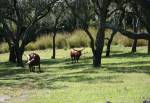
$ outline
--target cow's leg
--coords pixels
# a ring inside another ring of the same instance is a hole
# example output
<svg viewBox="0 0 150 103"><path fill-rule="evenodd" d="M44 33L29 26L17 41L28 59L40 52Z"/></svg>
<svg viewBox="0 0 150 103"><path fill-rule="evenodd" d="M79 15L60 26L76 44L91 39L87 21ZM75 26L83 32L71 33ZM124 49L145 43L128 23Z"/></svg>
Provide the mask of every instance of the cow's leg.
<svg viewBox="0 0 150 103"><path fill-rule="evenodd" d="M75 63L77 63L77 57L75 57Z"/></svg>
<svg viewBox="0 0 150 103"><path fill-rule="evenodd" d="M30 72L32 72L32 67L29 67Z"/></svg>
<svg viewBox="0 0 150 103"><path fill-rule="evenodd" d="M77 57L75 57L75 63L77 63Z"/></svg>
<svg viewBox="0 0 150 103"><path fill-rule="evenodd" d="M77 57L77 64L79 60L79 57Z"/></svg>
<svg viewBox="0 0 150 103"><path fill-rule="evenodd" d="M34 71L34 66L31 66L32 70L33 73Z"/></svg>
<svg viewBox="0 0 150 103"><path fill-rule="evenodd" d="M30 72L32 72L32 68L29 63L29 68Z"/></svg>
<svg viewBox="0 0 150 103"><path fill-rule="evenodd" d="M33 72L35 72L35 66L33 66Z"/></svg>
<svg viewBox="0 0 150 103"><path fill-rule="evenodd" d="M33 66L31 66L31 72L33 72Z"/></svg>
<svg viewBox="0 0 150 103"><path fill-rule="evenodd" d="M77 63L78 63L78 59L79 61L78 56L76 59Z"/></svg>
<svg viewBox="0 0 150 103"><path fill-rule="evenodd" d="M73 65L74 58L75 57L71 57L72 63Z"/></svg>
<svg viewBox="0 0 150 103"><path fill-rule="evenodd" d="M41 72L40 63L39 65L39 72Z"/></svg>
<svg viewBox="0 0 150 103"><path fill-rule="evenodd" d="M73 58L71 57L72 65L73 63Z"/></svg>

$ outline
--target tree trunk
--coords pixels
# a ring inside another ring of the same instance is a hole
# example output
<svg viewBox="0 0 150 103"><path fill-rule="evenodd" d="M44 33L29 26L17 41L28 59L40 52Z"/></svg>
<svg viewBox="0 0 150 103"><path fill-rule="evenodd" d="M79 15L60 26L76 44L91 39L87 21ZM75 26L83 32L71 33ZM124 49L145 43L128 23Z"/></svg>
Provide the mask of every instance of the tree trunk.
<svg viewBox="0 0 150 103"><path fill-rule="evenodd" d="M132 53L135 53L136 51L137 43L137 39L135 39L132 46Z"/></svg>
<svg viewBox="0 0 150 103"><path fill-rule="evenodd" d="M110 56L110 52L111 44L113 40L115 33L116 35L116 30L115 32L114 30L108 42L107 47L106 53L106 57L109 57Z"/></svg>
<svg viewBox="0 0 150 103"><path fill-rule="evenodd" d="M16 54L17 60L17 66L19 66L24 67L23 63L23 59L22 59L24 51L25 46L23 45L19 46L21 47L17 47L16 51L17 49L16 53L18 54Z"/></svg>
<svg viewBox="0 0 150 103"><path fill-rule="evenodd" d="M105 24L105 20L106 18L102 16L101 18L100 16L100 22L99 29L97 34L95 46L96 48L94 52L94 54L93 63L94 67L100 67L101 65L101 59L104 45L105 30L104 26Z"/></svg>
<svg viewBox="0 0 150 103"><path fill-rule="evenodd" d="M148 54L150 54L150 39L148 42Z"/></svg>
<svg viewBox="0 0 150 103"><path fill-rule="evenodd" d="M101 65L101 61L104 44L105 32L105 26L107 14L108 10L107 12L107 8L109 5L109 1L107 0L100 0L100 4L98 4L100 9L99 8L99 13L101 13L97 16L99 16L99 25L98 32L96 37L95 48L93 62L94 67L100 67Z"/></svg>
<svg viewBox="0 0 150 103"><path fill-rule="evenodd" d="M137 18L135 16L133 19L133 29L136 34L138 31L137 22L138 24ZM132 47L132 51L130 52L135 53L136 51L137 43L137 39L134 39L134 41Z"/></svg>
<svg viewBox="0 0 150 103"><path fill-rule="evenodd" d="M90 33L88 29L84 29L84 30L88 36L90 40L90 47L92 51L92 52L94 56L94 40L91 33Z"/></svg>
<svg viewBox="0 0 150 103"><path fill-rule="evenodd" d="M101 65L101 59L104 45L104 40L105 34L104 33L105 29L103 28L99 28L99 29L96 40L96 49L94 53L93 63L94 67L100 67Z"/></svg>
<svg viewBox="0 0 150 103"><path fill-rule="evenodd" d="M9 56L9 62L16 63L16 55L15 46L13 45L11 46L9 46L10 53Z"/></svg>
<svg viewBox="0 0 150 103"><path fill-rule="evenodd" d="M55 43L56 37L56 32L54 32L53 39L53 54L51 58L54 59L55 59L56 53L56 41Z"/></svg>

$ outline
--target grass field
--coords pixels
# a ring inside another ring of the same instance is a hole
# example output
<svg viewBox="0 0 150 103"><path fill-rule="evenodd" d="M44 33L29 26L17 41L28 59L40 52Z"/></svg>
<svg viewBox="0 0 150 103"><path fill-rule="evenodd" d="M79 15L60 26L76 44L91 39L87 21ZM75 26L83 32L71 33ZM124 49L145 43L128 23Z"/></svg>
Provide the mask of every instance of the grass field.
<svg viewBox="0 0 150 103"><path fill-rule="evenodd" d="M7 63L8 58L8 54L0 54L0 103L44 103L106 103L106 101L110 101L113 103L142 103L143 100L150 100L150 56L146 54L146 48L142 47L138 48L138 52L135 54L131 54L130 51L131 48L127 48L120 46L113 46L111 57L107 58L103 55L102 64L102 68L94 68L92 65L92 55L90 49L86 48L82 56L80 61L76 64L72 64L69 57L69 50L61 49L57 50L57 59L55 60L50 59L51 57L51 50L33 51L37 53L41 56L41 67L43 71L42 73L33 73L29 72L28 67L23 68L17 67L13 64ZM30 52L24 52L27 54ZM24 60L26 59L24 56Z"/></svg>

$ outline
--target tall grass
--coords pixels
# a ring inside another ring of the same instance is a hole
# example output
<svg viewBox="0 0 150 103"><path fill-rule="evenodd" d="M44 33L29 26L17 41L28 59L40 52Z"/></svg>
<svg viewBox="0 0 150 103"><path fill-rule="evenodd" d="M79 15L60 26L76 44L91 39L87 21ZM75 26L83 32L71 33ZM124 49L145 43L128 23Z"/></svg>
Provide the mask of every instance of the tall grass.
<svg viewBox="0 0 150 103"><path fill-rule="evenodd" d="M52 39L50 35L44 35L44 36L37 38L36 42L32 42L30 43L26 46L26 50L42 50L47 48L51 48L52 46L52 42L51 44Z"/></svg>
<svg viewBox="0 0 150 103"><path fill-rule="evenodd" d="M68 47L67 39L69 36L66 35L62 35L62 34L57 34L57 36L56 36L56 48L62 49L62 48L67 48ZM51 43L53 43L51 42ZM53 45L51 44L51 45Z"/></svg>
<svg viewBox="0 0 150 103"><path fill-rule="evenodd" d="M4 53L9 51L9 48L7 43L1 43L0 46L0 53Z"/></svg>
<svg viewBox="0 0 150 103"><path fill-rule="evenodd" d="M71 33L58 33L56 37L56 48L62 49L62 48L79 47L88 47L90 43L88 42L90 42L89 38L86 33L82 30L77 30ZM49 48L52 48L53 44L52 43L53 38L51 34L47 35L45 35L38 38L37 38L36 42L32 42L30 43L26 46L26 50L41 50ZM112 44L113 45L122 45L126 47L131 47L133 43L133 40L130 39L124 36L119 33L117 33L114 38ZM9 51L8 46L6 43L2 43L0 46L1 50L0 48L0 53L8 52ZM147 41L145 40L138 40L137 46L145 46L147 45ZM94 39L96 38L97 29L93 28L90 28L89 30L91 33ZM111 35L111 30L106 30L106 37L110 37ZM107 40L106 39L105 44L107 44Z"/></svg>
<svg viewBox="0 0 150 103"><path fill-rule="evenodd" d="M72 32L74 33L67 39L69 47L87 47L89 43L89 38L87 37L85 32L81 30L77 30L79 31Z"/></svg>
<svg viewBox="0 0 150 103"><path fill-rule="evenodd" d="M128 38L124 36L119 33L117 33L114 38L113 42L112 43L113 45L117 45L120 44L126 47L131 47L134 41L134 40ZM138 46L146 46L147 45L147 41L145 40L138 40L137 45Z"/></svg>

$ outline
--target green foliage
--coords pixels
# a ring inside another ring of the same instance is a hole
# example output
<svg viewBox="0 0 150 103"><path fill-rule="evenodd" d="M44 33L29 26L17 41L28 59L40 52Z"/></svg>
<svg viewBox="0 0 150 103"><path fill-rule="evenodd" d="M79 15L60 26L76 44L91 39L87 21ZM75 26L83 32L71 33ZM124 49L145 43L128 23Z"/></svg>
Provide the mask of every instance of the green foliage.
<svg viewBox="0 0 150 103"><path fill-rule="evenodd" d="M86 34L84 34L86 33L80 30L77 31L76 30L70 38L68 38L68 41L69 47L87 47L89 42L89 40Z"/></svg>
<svg viewBox="0 0 150 103"><path fill-rule="evenodd" d="M58 34L56 37L56 47L60 49L68 47L68 44L66 39L68 37L65 35Z"/></svg>
<svg viewBox="0 0 150 103"><path fill-rule="evenodd" d="M44 36L40 37L39 37L36 42L31 42L31 43L27 45L26 50L42 50L47 48L51 48L52 46L51 40L52 42L51 38L52 40L51 36L47 35Z"/></svg>
<svg viewBox="0 0 150 103"><path fill-rule="evenodd" d="M9 51L9 48L7 43L3 43L1 44L0 45L0 53L5 53Z"/></svg>

